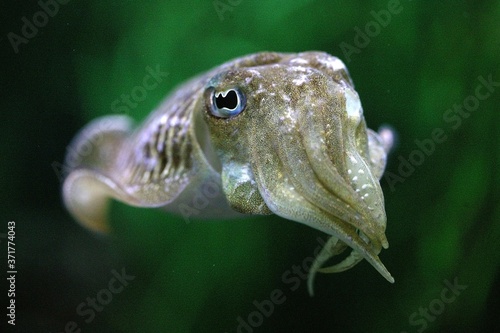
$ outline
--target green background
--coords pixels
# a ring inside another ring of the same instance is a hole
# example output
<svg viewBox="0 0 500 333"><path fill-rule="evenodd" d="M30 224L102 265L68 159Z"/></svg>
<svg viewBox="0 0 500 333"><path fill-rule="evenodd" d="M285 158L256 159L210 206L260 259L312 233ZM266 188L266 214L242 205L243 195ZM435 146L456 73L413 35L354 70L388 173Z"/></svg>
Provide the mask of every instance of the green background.
<svg viewBox="0 0 500 333"><path fill-rule="evenodd" d="M499 123L500 87L496 87L471 113L446 121L447 110L473 97L482 77L500 81L500 1L401 1L401 11L352 54L343 51L341 45L356 47L356 27L362 30L374 20L372 12L388 8L389 1L253 1L221 0L229 9L219 16L213 1L70 1L15 53L6 35L11 32L21 35L23 15L32 20L40 5L3 1L1 12L1 34L0 165L0 233L7 233L7 221L16 221L17 304L16 327L7 326L3 311L1 326L16 332L62 332L67 322L74 321L83 332L237 332L239 315L247 321L256 308L253 302L268 300L273 289L281 290L286 298L253 332L498 332L500 235L500 148ZM170 75L128 114L137 121L143 120L168 92L185 79L235 57L264 50L287 52L321 50L344 59L359 92L369 128L390 124L398 132L398 143L386 170L402 178L392 183L382 180L388 218L387 237L391 245L380 257L397 281L391 286L366 261L342 274L317 276L314 297L310 299L303 279L296 290L281 277L314 253L321 232L274 216L241 220L185 223L182 218L157 211L114 204L111 216L115 232L112 237L97 237L76 224L61 204L59 173L67 145L76 132L94 117L113 113L111 103L141 84L147 66L158 66ZM136 277L88 324L75 312L78 305L108 286L114 269ZM415 141L430 140L435 129L442 129L446 138L425 156ZM455 280L466 287L449 304L440 303L442 290ZM411 159L420 164L402 177L401 161ZM424 320L419 308L433 307L439 314ZM0 238L3 264L6 257L6 238ZM7 304L6 287L1 290L3 310Z"/></svg>

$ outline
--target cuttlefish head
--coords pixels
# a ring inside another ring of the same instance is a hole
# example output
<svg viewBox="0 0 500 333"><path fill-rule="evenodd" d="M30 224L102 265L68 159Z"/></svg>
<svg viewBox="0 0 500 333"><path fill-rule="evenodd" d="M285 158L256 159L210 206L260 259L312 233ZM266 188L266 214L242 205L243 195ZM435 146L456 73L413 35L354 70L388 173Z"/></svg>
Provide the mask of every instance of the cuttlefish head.
<svg viewBox="0 0 500 333"><path fill-rule="evenodd" d="M237 211L254 214L274 213L284 218L303 223L335 237L336 249L342 244L352 248L354 255L342 270L350 267L353 261L366 259L388 280L393 282L393 278L378 258L381 249L389 247L385 236L386 220L383 195L378 181L385 167L386 155L390 145L378 134L366 128L359 97L342 62L336 58L322 53L307 53L278 59L274 62L245 67L230 68L215 75L205 87L202 111L214 147L220 160L223 191L230 205Z"/></svg>

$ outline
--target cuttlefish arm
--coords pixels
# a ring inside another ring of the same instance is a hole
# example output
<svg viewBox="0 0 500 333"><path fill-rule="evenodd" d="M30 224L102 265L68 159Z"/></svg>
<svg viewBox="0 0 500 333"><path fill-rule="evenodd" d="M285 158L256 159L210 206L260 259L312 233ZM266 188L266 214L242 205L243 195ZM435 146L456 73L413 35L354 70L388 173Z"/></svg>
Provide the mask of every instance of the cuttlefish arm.
<svg viewBox="0 0 500 333"><path fill-rule="evenodd" d="M93 230L106 231L106 198L112 198L140 207L162 207L173 211L194 195L207 180L217 182L222 188L221 195L212 201L218 205L217 216L229 215L235 212L246 214L276 214L290 220L306 224L332 236L310 270L309 287L311 294L313 276L329 258L350 247L353 252L340 263L322 270L326 272L336 272L350 268L364 258L390 282L395 281L377 256L382 248L389 247L385 236L386 220L383 196L379 182L385 167L386 156L392 144L390 131L376 133L366 127L361 104L346 68L338 58L319 52L305 52L297 54L261 53L233 60L184 84L159 107L142 126L132 132L125 124L112 129L87 131L98 133L104 141L95 146L96 153L77 160L63 187L64 200L68 208L79 221ZM92 142L92 136L80 135L72 145L77 153L82 142Z"/></svg>

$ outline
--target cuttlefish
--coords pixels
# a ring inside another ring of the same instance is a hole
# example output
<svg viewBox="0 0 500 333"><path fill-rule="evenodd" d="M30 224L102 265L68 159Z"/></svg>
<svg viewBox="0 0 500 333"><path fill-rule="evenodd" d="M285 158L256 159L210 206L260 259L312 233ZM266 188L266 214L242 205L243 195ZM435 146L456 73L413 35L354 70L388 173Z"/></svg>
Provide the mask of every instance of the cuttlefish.
<svg viewBox="0 0 500 333"><path fill-rule="evenodd" d="M294 54L263 52L235 59L194 78L180 86L152 113L142 125L134 129L130 118L123 115L106 116L93 121L80 132L69 146L65 165L70 169L63 183L63 202L76 220L89 229L99 232L108 232L107 209L110 198L138 207L159 207L185 215L193 198L205 192L204 198L210 201L198 217L236 218L248 214L266 215L275 214L286 219L303 223L331 236L310 268L308 286L311 294L315 272L339 272L349 269L365 258L389 282L395 281L378 257L382 248L389 248L385 234L386 220L383 193L379 184L393 140L391 129L383 128L377 132L367 128L360 100L344 63L336 57L320 52L306 52ZM343 260L329 267L322 267L328 260L349 247L353 249Z"/></svg>

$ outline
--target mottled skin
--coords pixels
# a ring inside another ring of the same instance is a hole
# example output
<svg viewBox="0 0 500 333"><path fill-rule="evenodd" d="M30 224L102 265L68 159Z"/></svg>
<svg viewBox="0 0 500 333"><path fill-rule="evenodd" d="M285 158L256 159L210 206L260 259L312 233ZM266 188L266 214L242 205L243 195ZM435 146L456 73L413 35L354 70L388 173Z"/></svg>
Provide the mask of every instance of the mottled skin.
<svg viewBox="0 0 500 333"><path fill-rule="evenodd" d="M350 268L364 258L390 282L395 281L378 258L381 249L389 247L385 235L386 219L383 196L379 183L392 142L391 132L385 129L378 134L366 127L360 102L344 64L337 58L321 52L305 52L297 54L261 53L240 58L222 65L182 85L157 109L141 127L131 132L128 118L120 116L102 118L88 125L72 144L67 160L72 170L65 181L63 189L65 203L76 219L89 228L98 231L107 231L106 216L107 201L110 197L136 206L161 207L186 214L183 203L188 202L207 181L221 183L222 193L211 203L218 216L243 214L276 214L290 220L306 224L332 236L312 266L309 277L309 289L312 295L312 284L315 272L339 272ZM321 269L326 260L348 248L353 249L349 256L336 265ZM85 142L91 148L82 153ZM202 215L210 218L210 208ZM228 96L238 96L236 103ZM227 102L230 107L219 107Z"/></svg>

